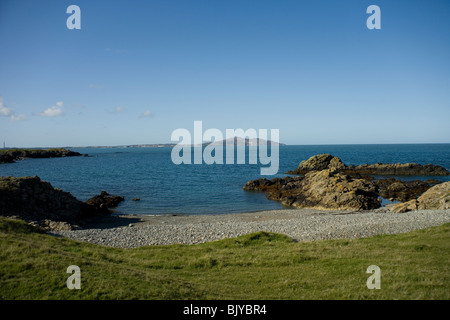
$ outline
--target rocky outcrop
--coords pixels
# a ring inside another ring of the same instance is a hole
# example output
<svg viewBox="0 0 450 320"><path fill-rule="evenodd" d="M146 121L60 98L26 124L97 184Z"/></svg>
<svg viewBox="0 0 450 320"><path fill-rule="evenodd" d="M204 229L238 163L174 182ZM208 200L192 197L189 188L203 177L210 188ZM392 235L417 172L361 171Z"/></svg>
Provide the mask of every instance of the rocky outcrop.
<svg viewBox="0 0 450 320"><path fill-rule="evenodd" d="M311 157L307 160L302 161L296 169L286 172L289 174L305 174L312 171L318 171L326 169L336 169L343 173L348 174L375 175L386 176L386 175L407 176L445 176L450 175L449 171L441 166L429 164L423 165L411 163L401 164L384 164L380 163L372 164L365 164L356 166L352 165L348 166L342 163L342 160L329 154L319 154Z"/></svg>
<svg viewBox="0 0 450 320"><path fill-rule="evenodd" d="M450 181L443 183L439 184L431 188L423 194L418 198L419 209L450 209Z"/></svg>
<svg viewBox="0 0 450 320"><path fill-rule="evenodd" d="M432 209L439 210L450 209L450 181L448 182L441 183L432 187L425 192L419 197L415 199L402 203L396 205L391 208L391 211L400 213L409 211L414 210L423 210Z"/></svg>
<svg viewBox="0 0 450 320"><path fill-rule="evenodd" d="M243 189L249 191L264 191L269 199L281 201L283 205L299 208L314 208L322 210L363 210L374 209L380 207L380 203L378 199L377 186L373 183L365 179L352 177L341 173L338 170L327 169L320 171L315 171L307 173L304 177L296 177L274 178L272 180L262 179L247 182Z"/></svg>
<svg viewBox="0 0 450 320"><path fill-rule="evenodd" d="M0 177L0 216L14 216L43 227L47 229L62 229L75 228L88 218L103 215L108 215L112 212L109 209L110 206L117 203L117 198L100 195L106 204L100 205L96 205L100 202L92 203L86 203L79 200L69 193L53 187L50 183L43 181L35 175L34 177Z"/></svg>
<svg viewBox="0 0 450 320"><path fill-rule="evenodd" d="M94 208L94 213L102 215L105 214L109 214L111 213L110 209L118 206L120 202L124 201L124 197L119 196L115 195L111 196L110 194L105 191L103 191L99 194L101 195L97 195L86 201L86 205L87 204L93 208Z"/></svg>
<svg viewBox="0 0 450 320"><path fill-rule="evenodd" d="M305 174L309 172L315 171L319 171L327 169L337 169L341 170L346 167L338 157L335 157L329 154L320 154L311 157L307 160L303 160L295 170L289 171L288 170L287 174Z"/></svg>
<svg viewBox="0 0 450 320"><path fill-rule="evenodd" d="M54 149L18 149L0 150L0 164L5 163L11 163L16 161L25 159L30 158L48 158L63 157L82 156L82 154L67 149L61 148L56 148Z"/></svg>
<svg viewBox="0 0 450 320"><path fill-rule="evenodd" d="M78 200L69 193L52 187L50 183L41 180L38 176L33 177L0 177L0 215L5 216L17 216L27 221L37 221L41 220L62 221L72 224L76 224L84 214L87 208L86 204Z"/></svg>
<svg viewBox="0 0 450 320"><path fill-rule="evenodd" d="M419 180L409 181L405 181L392 178L382 179L375 181L379 188L379 195L382 197L391 201L399 201L404 202L415 199L433 186L442 182L440 181L431 179L424 181Z"/></svg>

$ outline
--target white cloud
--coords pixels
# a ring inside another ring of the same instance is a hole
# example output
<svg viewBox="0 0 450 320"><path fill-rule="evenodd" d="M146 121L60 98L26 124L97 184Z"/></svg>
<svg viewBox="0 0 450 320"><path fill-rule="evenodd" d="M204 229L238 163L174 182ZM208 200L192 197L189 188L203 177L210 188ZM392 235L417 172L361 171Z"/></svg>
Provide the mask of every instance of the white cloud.
<svg viewBox="0 0 450 320"><path fill-rule="evenodd" d="M13 110L7 107L3 104L3 98L4 97L0 96L0 115L8 117L14 114Z"/></svg>
<svg viewBox="0 0 450 320"><path fill-rule="evenodd" d="M26 118L24 114L16 115L15 114L14 110L5 106L3 102L3 98L4 97L0 96L0 116L9 117L10 119L10 121L22 121Z"/></svg>
<svg viewBox="0 0 450 320"><path fill-rule="evenodd" d="M144 112L138 117L141 118L152 117L154 116L153 113L152 113L148 110Z"/></svg>
<svg viewBox="0 0 450 320"><path fill-rule="evenodd" d="M40 113L41 116L52 117L62 116L63 115L63 111L62 109L63 103L62 101L58 101L55 106L53 106L45 110L44 112Z"/></svg>

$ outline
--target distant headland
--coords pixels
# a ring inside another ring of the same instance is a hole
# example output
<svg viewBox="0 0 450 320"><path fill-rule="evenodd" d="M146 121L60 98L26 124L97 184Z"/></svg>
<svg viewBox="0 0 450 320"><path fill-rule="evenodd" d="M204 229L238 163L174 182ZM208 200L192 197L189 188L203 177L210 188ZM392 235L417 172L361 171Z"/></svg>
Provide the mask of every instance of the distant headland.
<svg viewBox="0 0 450 320"><path fill-rule="evenodd" d="M4 149L0 150L0 164L7 163L13 163L18 160L21 160L29 158L49 158L64 157L81 156L85 156L83 154L63 148L39 149L23 149L15 148L13 149Z"/></svg>

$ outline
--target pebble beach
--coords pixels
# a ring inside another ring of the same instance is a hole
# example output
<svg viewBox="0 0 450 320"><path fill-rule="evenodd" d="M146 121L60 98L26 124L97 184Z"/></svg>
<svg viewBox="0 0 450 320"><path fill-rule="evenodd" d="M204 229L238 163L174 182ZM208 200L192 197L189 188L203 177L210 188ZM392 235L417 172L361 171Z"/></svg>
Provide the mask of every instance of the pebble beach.
<svg viewBox="0 0 450 320"><path fill-rule="evenodd" d="M329 211L302 209L276 210L234 214L206 215L164 215L154 216L138 215L112 216L92 223L82 229L66 231L54 231L49 234L109 247L130 248L153 245L188 244L196 244L244 235L255 232L262 231L285 234L297 241L310 241L330 239L344 239L361 238L384 234L398 234L444 224L450 222L450 210L420 210L401 213L390 212L389 208L383 207L377 210L354 212Z"/></svg>

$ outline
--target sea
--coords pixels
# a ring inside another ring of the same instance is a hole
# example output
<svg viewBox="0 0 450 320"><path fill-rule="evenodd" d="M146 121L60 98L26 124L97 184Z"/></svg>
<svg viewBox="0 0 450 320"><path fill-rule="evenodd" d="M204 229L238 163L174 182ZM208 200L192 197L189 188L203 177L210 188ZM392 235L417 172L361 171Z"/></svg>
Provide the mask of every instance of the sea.
<svg viewBox="0 0 450 320"><path fill-rule="evenodd" d="M279 169L277 175L267 176L261 175L261 167L268 167L259 161L255 164L249 164L248 156L243 164L207 164L174 164L171 155L172 147L94 148L69 148L89 156L45 159L28 159L9 164L0 164L0 176L39 176L42 180L50 182L53 187L69 192L80 200L85 201L103 191L126 198L115 210L114 214L161 215L201 215L252 212L277 209L290 210L276 201L268 200L263 193L243 191L243 186L247 181L262 178L284 177L286 171L295 169L301 161L314 155L328 153L338 157L347 165L354 165L380 163L412 163L441 165L450 171L450 144L372 144L368 145L285 145L279 147ZM396 177L406 180L426 180L431 178L442 181L450 181L450 176L442 177L417 177ZM132 200L139 197L139 201Z"/></svg>

